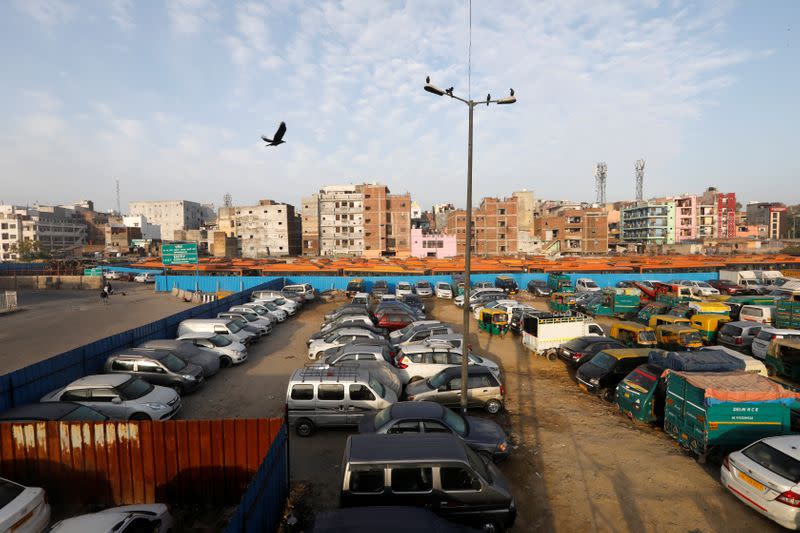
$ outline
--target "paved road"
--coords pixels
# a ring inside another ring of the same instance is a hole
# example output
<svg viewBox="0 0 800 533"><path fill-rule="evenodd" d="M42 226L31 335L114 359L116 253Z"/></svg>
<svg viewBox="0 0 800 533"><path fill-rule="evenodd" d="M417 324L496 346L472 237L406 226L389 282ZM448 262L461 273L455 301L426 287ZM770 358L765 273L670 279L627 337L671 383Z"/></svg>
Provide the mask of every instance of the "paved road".
<svg viewBox="0 0 800 533"><path fill-rule="evenodd" d="M137 283L113 282L115 293L110 299L108 305L102 304L98 291L76 290L44 290L18 291L18 305L25 309L16 313L0 316L0 374L9 372L88 343L187 309L195 304L182 302L170 294L155 293L152 285L143 286Z"/></svg>

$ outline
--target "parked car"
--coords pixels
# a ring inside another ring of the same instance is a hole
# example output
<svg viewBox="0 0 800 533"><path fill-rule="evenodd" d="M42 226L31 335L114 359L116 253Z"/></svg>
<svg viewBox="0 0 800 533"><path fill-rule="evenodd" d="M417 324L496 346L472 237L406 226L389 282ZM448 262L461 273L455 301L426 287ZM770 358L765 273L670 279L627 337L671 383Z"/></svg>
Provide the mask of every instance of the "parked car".
<svg viewBox="0 0 800 533"><path fill-rule="evenodd" d="M575 287L575 293L598 292L602 290L597 283L593 280L589 278L580 278L576 280Z"/></svg>
<svg viewBox="0 0 800 533"><path fill-rule="evenodd" d="M404 302L399 298L395 301L383 301L379 302L375 309L373 315L377 321L381 315L389 311L398 311L410 314L414 317L414 320L420 320L425 319L425 312Z"/></svg>
<svg viewBox="0 0 800 533"><path fill-rule="evenodd" d="M161 349L134 349L123 349L108 357L104 366L104 373L123 373L136 376L152 384L171 388L181 395L195 390L205 381L201 366L188 363L169 350Z"/></svg>
<svg viewBox="0 0 800 533"><path fill-rule="evenodd" d="M257 305L265 309L269 315L270 318L275 320L278 323L284 322L288 317L288 313L273 303L265 300L258 300L249 304L243 304L246 305Z"/></svg>
<svg viewBox="0 0 800 533"><path fill-rule="evenodd" d="M453 299L453 291L452 287L450 283L444 282L437 282L435 288L435 294L437 298L446 299Z"/></svg>
<svg viewBox="0 0 800 533"><path fill-rule="evenodd" d="M344 345L357 339L383 339L383 337L377 334L367 330L358 328L345 328L334 331L324 338L315 340L308 346L308 359L318 359L327 349Z"/></svg>
<svg viewBox="0 0 800 533"><path fill-rule="evenodd" d="M217 318L210 318L208 319L188 319L181 322L178 327L177 336L182 337L190 333L213 333L227 336L231 340L247 345L252 343L257 339L257 335L243 329L236 320Z"/></svg>
<svg viewBox="0 0 800 533"><path fill-rule="evenodd" d="M411 331L422 326L431 325L440 325L444 324L441 321L432 319L427 319L425 320L420 320L414 321L402 328L389 333L389 338L392 343L395 344L397 343L397 339L399 339L407 334Z"/></svg>
<svg viewBox="0 0 800 533"><path fill-rule="evenodd" d="M395 293L398 297L407 294L414 294L414 289L411 283L407 282L397 282Z"/></svg>
<svg viewBox="0 0 800 533"><path fill-rule="evenodd" d="M375 326L371 318L364 316L355 315L351 316L346 316L327 324L318 331L310 336L306 345L310 345L313 340L320 339L337 330L344 328L356 328L365 329L381 336L385 337L389 334L385 329Z"/></svg>
<svg viewBox="0 0 800 533"><path fill-rule="evenodd" d="M474 312L475 309L479 307L483 307L486 303L498 300L506 300L507 298L506 294L502 292L498 292L496 293L485 293L480 295L476 298L471 300L469 307L471 312Z"/></svg>
<svg viewBox="0 0 800 533"><path fill-rule="evenodd" d="M403 328L404 333L398 336L390 335L390 341L393 345L397 346L405 344L409 344L423 340L434 334L440 334L453 333L453 330L447 325L437 321L422 321L422 323L411 323L409 328Z"/></svg>
<svg viewBox="0 0 800 533"><path fill-rule="evenodd" d="M214 375L219 371L220 365L220 356L214 351L204 347L197 346L188 340L184 341L169 339L158 339L145 342L138 346L138 349L160 350L168 350L187 362L194 364L202 368L204 379Z"/></svg>
<svg viewBox="0 0 800 533"><path fill-rule="evenodd" d="M626 348L626 345L618 340L609 337L601 336L583 336L571 340L561 345L558 351L558 356L568 364L577 367L591 360L599 352L607 349L622 348Z"/></svg>
<svg viewBox="0 0 800 533"><path fill-rule="evenodd" d="M428 343L414 344L401 346L395 357L395 363L400 371L401 378L404 383L417 381L432 376L449 367L462 365L462 348L453 347L451 343L437 342ZM494 373L499 375L499 366L494 361L469 353L469 364L488 368Z"/></svg>
<svg viewBox="0 0 800 533"><path fill-rule="evenodd" d="M552 291L548 286L546 281L542 280L530 280L527 285L527 290L535 296L545 297L550 295Z"/></svg>
<svg viewBox="0 0 800 533"><path fill-rule="evenodd" d="M376 280L373 284L371 293L373 297L378 298L389 293L389 288L388 283L384 280Z"/></svg>
<svg viewBox="0 0 800 533"><path fill-rule="evenodd" d="M705 281L689 280L677 280L677 282L672 282L685 287L689 287L691 294L697 296L708 296L720 294L720 291Z"/></svg>
<svg viewBox="0 0 800 533"><path fill-rule="evenodd" d="M509 484L499 469L489 461L483 460L458 437L452 434L370 435L349 435L343 456L340 502L342 507L382 505L410 505L430 508L449 520L469 525L483 531L502 531L513 526L517 512Z"/></svg>
<svg viewBox="0 0 800 533"><path fill-rule="evenodd" d="M354 278L349 281L346 288L346 296L351 297L357 293L366 291L366 285L363 279L359 278Z"/></svg>
<svg viewBox="0 0 800 533"><path fill-rule="evenodd" d="M502 299L490 300L476 305L472 308L474 317L476 320L480 319L482 310L485 309L492 309L499 308L504 311L508 312L509 311L505 308L509 306L519 305L519 301L515 300L500 298Z"/></svg>
<svg viewBox="0 0 800 533"><path fill-rule="evenodd" d="M717 334L717 343L723 346L745 353L749 352L754 338L760 331L764 324L747 321L737 321L724 324Z"/></svg>
<svg viewBox="0 0 800 533"><path fill-rule="evenodd" d="M395 301L397 300L397 296L395 294L391 293L387 293L380 296L380 301Z"/></svg>
<svg viewBox="0 0 800 533"><path fill-rule="evenodd" d="M156 273L140 273L133 278L135 282L148 284L149 283L155 283L156 279Z"/></svg>
<svg viewBox="0 0 800 533"><path fill-rule="evenodd" d="M649 355L652 350L648 348L635 348L631 349L609 349L598 352L591 360L580 366L576 374L579 385L587 392L598 396L607 401L613 401L617 385L631 372L637 367L648 362Z"/></svg>
<svg viewBox="0 0 800 533"><path fill-rule="evenodd" d="M512 277L504 275L501 275L496 277L494 284L495 287L502 290L507 294L512 295L517 293L519 289L516 281Z"/></svg>
<svg viewBox="0 0 800 533"><path fill-rule="evenodd" d="M751 352L754 357L763 360L766 358L769 346L772 340L777 339L800 339L800 330L792 329L781 329L769 327L763 327L753 339L751 345Z"/></svg>
<svg viewBox="0 0 800 533"><path fill-rule="evenodd" d="M723 486L744 504L788 529L796 530L800 525L800 435L786 435L766 438L759 440L739 451L733 452L724 458L720 471L720 479Z"/></svg>
<svg viewBox="0 0 800 533"><path fill-rule="evenodd" d="M417 317L408 313L400 311L390 311L381 315L376 325L389 331L393 331L404 327L414 321Z"/></svg>
<svg viewBox="0 0 800 533"><path fill-rule="evenodd" d="M508 457L510 449L506 432L495 422L471 416L463 416L438 403L425 401L402 401L375 413L364 416L359 425L359 434L400 434L417 433L421 434L448 433L454 434L480 455L495 461L503 460Z"/></svg>
<svg viewBox="0 0 800 533"><path fill-rule="evenodd" d="M272 304L284 311L290 316L294 316L298 312L300 307L298 303L292 300L290 300L282 296L267 296L255 300L256 302L261 303L267 302Z"/></svg>
<svg viewBox="0 0 800 533"><path fill-rule="evenodd" d="M267 319L260 318L257 313L241 310L243 311L231 311L218 313L217 318L228 318L234 320L240 320L239 325L243 326L246 330L250 328L261 337L271 334L272 330L271 321Z"/></svg>
<svg viewBox="0 0 800 533"><path fill-rule="evenodd" d="M74 401L92 408L115 420L164 420L172 418L181 408L180 395L172 389L151 384L135 376L128 374L104 374L85 376L49 393L42 398L41 402L62 401Z"/></svg>
<svg viewBox="0 0 800 533"><path fill-rule="evenodd" d="M350 315L370 315L369 309L365 305L355 304L347 304L324 316L323 325L339 319L342 317Z"/></svg>
<svg viewBox="0 0 800 533"><path fill-rule="evenodd" d="M247 360L247 350L244 344L237 341L231 340L228 336L209 332L189 332L177 338L178 341L187 341L198 347L211 350L218 354L220 366L224 368L243 363Z"/></svg>
<svg viewBox="0 0 800 533"><path fill-rule="evenodd" d="M103 273L103 277L108 280L119 280L123 279L123 273L119 271L108 271L108 270Z"/></svg>
<svg viewBox="0 0 800 533"><path fill-rule="evenodd" d="M286 396L286 417L290 426L294 426L297 434L302 437L311 436L318 427L358 427L361 417L370 412L384 409L397 401L397 396L370 373L368 369L348 365L340 367L307 367L295 370L289 380Z"/></svg>
<svg viewBox="0 0 800 533"><path fill-rule="evenodd" d="M65 401L61 402L33 403L16 407L0 412L0 422L50 421L107 421L109 417L89 407L75 402Z"/></svg>
<svg viewBox="0 0 800 533"><path fill-rule="evenodd" d="M391 389L399 399L402 393L403 385L398 370L393 363L393 352L385 340L363 339L354 341L349 344L327 350L320 360L320 365L326 365L331 367L357 364L358 367L368 369L370 373L383 384Z"/></svg>
<svg viewBox="0 0 800 533"><path fill-rule="evenodd" d="M764 305L743 305L739 312L739 320L757 322L763 325L769 325L773 324L774 319L776 312L776 306Z"/></svg>
<svg viewBox="0 0 800 533"><path fill-rule="evenodd" d="M36 487L28 487L0 477L0 493L2 497L0 501L0 531L11 533L38 533L46 530L50 520L51 512L44 489Z"/></svg>
<svg viewBox="0 0 800 533"><path fill-rule="evenodd" d="M407 385L406 390L406 396L409 401L433 401L446 406L455 407L460 406L461 398L461 366L454 366L445 369L429 378L416 381ZM505 389L498 376L489 368L478 365L468 365L468 407L483 408L490 414L498 414L503 407Z"/></svg>
<svg viewBox="0 0 800 533"><path fill-rule="evenodd" d="M425 303L421 300L419 295L415 294L410 295L404 295L400 297L395 297L395 299L405 304L420 313L425 313Z"/></svg>
<svg viewBox="0 0 800 533"><path fill-rule="evenodd" d="M417 281L414 287L415 294L421 297L429 297L433 295L433 290L430 283L427 281Z"/></svg>
<svg viewBox="0 0 800 533"><path fill-rule="evenodd" d="M708 284L718 290L722 294L734 296L739 295L745 295L750 292L744 287L727 280L709 280Z"/></svg>
<svg viewBox="0 0 800 533"><path fill-rule="evenodd" d="M160 503L154 504L144 504L130 505L106 509L99 512L72 517L58 522L50 528L49 533L167 533L173 531L176 525L168 506Z"/></svg>
<svg viewBox="0 0 800 533"><path fill-rule="evenodd" d="M480 295L490 293L499 294L502 296L506 295L501 290L494 287L490 283L485 287L475 287L471 288L470 293L470 302L474 302ZM464 303L464 295L460 294L453 299L454 303L457 307L463 307Z"/></svg>
<svg viewBox="0 0 800 533"><path fill-rule="evenodd" d="M284 294L289 293L293 293L303 297L306 302L314 301L316 298L316 292L311 285L306 283L307 284L300 284L288 285L284 286L281 292Z"/></svg>
<svg viewBox="0 0 800 533"><path fill-rule="evenodd" d="M492 282L486 281L480 281L482 282L477 282L475 283L473 288L476 289L494 289L496 288Z"/></svg>
<svg viewBox="0 0 800 533"><path fill-rule="evenodd" d="M355 294L352 298L350 303L352 304L368 306L370 302L370 295L365 292L360 292Z"/></svg>

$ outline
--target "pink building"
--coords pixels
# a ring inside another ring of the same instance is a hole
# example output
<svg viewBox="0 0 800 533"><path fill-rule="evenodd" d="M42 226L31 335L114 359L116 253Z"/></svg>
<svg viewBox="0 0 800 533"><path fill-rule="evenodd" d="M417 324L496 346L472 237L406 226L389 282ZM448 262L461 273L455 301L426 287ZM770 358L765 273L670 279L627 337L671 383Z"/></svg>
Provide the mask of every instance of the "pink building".
<svg viewBox="0 0 800 533"><path fill-rule="evenodd" d="M686 195L674 198L675 208L675 242L679 242L696 239L698 235L697 217L698 213L698 199L696 195Z"/></svg>
<svg viewBox="0 0 800 533"><path fill-rule="evenodd" d="M411 256L416 257L449 258L457 255L456 236L443 233L429 233L417 228L411 228Z"/></svg>

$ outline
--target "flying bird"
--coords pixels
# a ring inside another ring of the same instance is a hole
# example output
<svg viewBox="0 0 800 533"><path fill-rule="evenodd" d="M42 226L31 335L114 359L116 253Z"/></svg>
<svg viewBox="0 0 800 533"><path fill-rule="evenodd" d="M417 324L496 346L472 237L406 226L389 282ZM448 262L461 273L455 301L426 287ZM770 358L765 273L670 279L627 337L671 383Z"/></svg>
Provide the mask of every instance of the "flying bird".
<svg viewBox="0 0 800 533"><path fill-rule="evenodd" d="M512 88L510 88L510 96L514 96L515 94L514 89Z"/></svg>
<svg viewBox="0 0 800 533"><path fill-rule="evenodd" d="M489 94L487 94L486 103L487 107L489 104L491 99L491 95Z"/></svg>
<svg viewBox="0 0 800 533"><path fill-rule="evenodd" d="M445 92L452 97L453 95L454 87L447 88Z"/></svg>
<svg viewBox="0 0 800 533"><path fill-rule="evenodd" d="M426 83L429 84L430 84L430 78L428 75L426 78Z"/></svg>
<svg viewBox="0 0 800 533"><path fill-rule="evenodd" d="M286 127L285 122L281 122L279 126L272 139L270 139L263 135L260 138L268 144L265 146L275 146L287 142L283 140L283 138L286 132Z"/></svg>

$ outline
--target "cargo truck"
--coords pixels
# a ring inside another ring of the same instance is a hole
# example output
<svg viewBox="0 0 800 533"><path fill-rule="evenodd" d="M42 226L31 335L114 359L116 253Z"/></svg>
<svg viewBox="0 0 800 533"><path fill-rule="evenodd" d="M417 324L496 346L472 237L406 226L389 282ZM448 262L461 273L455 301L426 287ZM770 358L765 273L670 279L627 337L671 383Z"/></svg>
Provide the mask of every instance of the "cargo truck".
<svg viewBox="0 0 800 533"><path fill-rule="evenodd" d="M584 315L569 316L549 314L524 314L522 321L522 341L524 346L537 354L547 356L549 360L554 361L557 357L557 349L564 343L578 337L593 335L604 336L603 328Z"/></svg>
<svg viewBox="0 0 800 533"><path fill-rule="evenodd" d="M754 294L760 294L764 293L768 290L769 286L761 282L754 271L746 270L741 271L731 270L719 270L719 279L727 281L744 287Z"/></svg>

